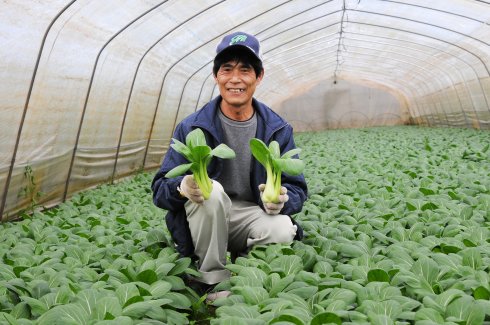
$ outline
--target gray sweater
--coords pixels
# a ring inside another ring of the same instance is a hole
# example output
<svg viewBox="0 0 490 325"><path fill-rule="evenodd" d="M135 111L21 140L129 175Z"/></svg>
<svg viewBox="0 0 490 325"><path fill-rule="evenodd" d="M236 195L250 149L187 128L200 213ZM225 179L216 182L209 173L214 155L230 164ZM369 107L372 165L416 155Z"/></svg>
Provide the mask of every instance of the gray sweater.
<svg viewBox="0 0 490 325"><path fill-rule="evenodd" d="M248 141L256 135L257 123L257 118L255 113L248 121L237 121L227 118L219 109L219 116L223 129L224 143L236 152L236 159L228 159L224 160L223 170L217 181L221 183L225 191L232 200L236 200L253 201L253 197L250 182L250 172L252 157Z"/></svg>

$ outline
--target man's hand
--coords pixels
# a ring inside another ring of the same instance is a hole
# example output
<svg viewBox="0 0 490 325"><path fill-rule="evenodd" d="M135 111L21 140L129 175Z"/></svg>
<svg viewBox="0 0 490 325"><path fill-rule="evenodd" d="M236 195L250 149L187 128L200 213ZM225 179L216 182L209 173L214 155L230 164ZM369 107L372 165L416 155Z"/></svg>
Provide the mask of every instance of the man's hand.
<svg viewBox="0 0 490 325"><path fill-rule="evenodd" d="M186 175L181 182L180 187L178 188L180 192L180 194L186 197L191 201L198 204L203 203L204 199L202 192L197 184L194 179L193 175Z"/></svg>
<svg viewBox="0 0 490 325"><path fill-rule="evenodd" d="M282 209L283 208L285 203L289 200L289 196L287 194L287 188L286 188L282 186L280 192L279 199L279 203L275 203L269 202L267 203L263 202L264 208L266 213L270 215L275 215L279 214ZM260 184L259 186L260 196L262 199L263 192L265 188L265 184Z"/></svg>

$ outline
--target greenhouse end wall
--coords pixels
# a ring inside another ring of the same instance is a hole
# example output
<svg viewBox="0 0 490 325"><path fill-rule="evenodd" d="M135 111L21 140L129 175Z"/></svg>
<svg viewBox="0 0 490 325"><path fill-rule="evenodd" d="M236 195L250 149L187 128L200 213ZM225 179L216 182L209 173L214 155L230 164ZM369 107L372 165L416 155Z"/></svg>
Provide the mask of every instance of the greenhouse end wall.
<svg viewBox="0 0 490 325"><path fill-rule="evenodd" d="M410 124L409 115L405 102L404 97L380 86L364 82L344 80L336 80L330 79L318 84L298 95L287 99L283 102L276 105L277 112L288 120L297 132L342 128L353 128L392 125L401 125Z"/></svg>

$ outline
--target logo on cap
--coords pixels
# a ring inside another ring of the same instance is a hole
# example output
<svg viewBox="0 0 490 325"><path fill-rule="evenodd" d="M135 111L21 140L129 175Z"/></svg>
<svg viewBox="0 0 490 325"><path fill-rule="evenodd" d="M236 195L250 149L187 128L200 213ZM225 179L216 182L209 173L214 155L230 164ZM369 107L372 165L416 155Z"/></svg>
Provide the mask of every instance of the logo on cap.
<svg viewBox="0 0 490 325"><path fill-rule="evenodd" d="M232 38L229 44L230 45L237 44L235 43L241 42L245 42L247 38L247 36L245 35L239 34L241 35L237 35Z"/></svg>

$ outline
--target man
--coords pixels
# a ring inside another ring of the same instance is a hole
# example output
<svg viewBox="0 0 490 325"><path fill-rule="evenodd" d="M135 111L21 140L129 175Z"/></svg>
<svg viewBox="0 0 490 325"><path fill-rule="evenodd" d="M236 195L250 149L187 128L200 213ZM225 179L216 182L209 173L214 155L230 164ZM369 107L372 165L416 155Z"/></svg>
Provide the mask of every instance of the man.
<svg viewBox="0 0 490 325"><path fill-rule="evenodd" d="M173 138L185 143L186 134L198 127L205 133L207 143L212 149L223 142L235 151L237 158L224 160L214 157L208 168L209 177L213 179L213 189L209 198L205 200L192 175L181 176L170 179L163 177L167 172L176 166L187 163L184 157L171 148L167 152L161 168L154 178L152 185L154 203L159 207L167 210L166 223L178 250L182 255L197 257L200 276L197 280L203 293L210 292L216 284L229 278L229 271L225 268L227 252L237 255L246 254L255 244L290 243L295 239L302 239L302 230L290 216L300 211L307 196L307 186L303 175L295 176L282 175L282 185L279 203L263 203L261 197L266 179L266 170L252 157L249 145L250 139L256 137L268 144L273 140L279 141L281 153L295 148L292 127L284 120L265 105L252 97L264 76L264 70L260 56L260 44L254 36L240 32L225 36L218 46L213 68L213 73L220 95L177 125ZM208 301L229 294L229 292L208 293Z"/></svg>

